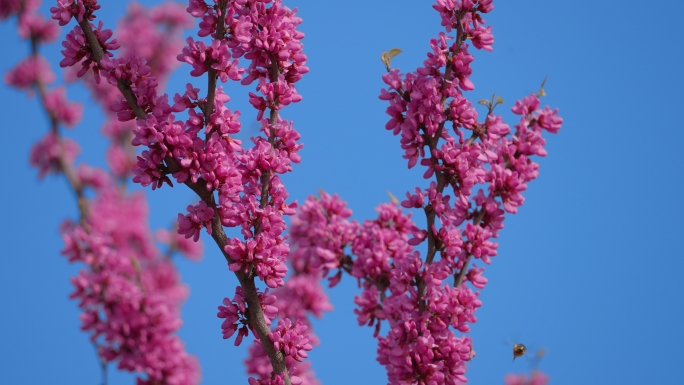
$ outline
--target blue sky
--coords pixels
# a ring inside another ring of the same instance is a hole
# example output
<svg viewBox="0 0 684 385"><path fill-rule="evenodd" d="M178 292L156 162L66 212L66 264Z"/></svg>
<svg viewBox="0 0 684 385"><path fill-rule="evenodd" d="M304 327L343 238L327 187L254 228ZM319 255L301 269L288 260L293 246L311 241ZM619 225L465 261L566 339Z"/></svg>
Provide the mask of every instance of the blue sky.
<svg viewBox="0 0 684 385"><path fill-rule="evenodd" d="M548 157L541 160L541 176L528 187L525 204L516 215L508 218L501 235L499 253L485 273L490 282L480 296L483 302L471 334L478 354L469 368L470 384L502 384L505 373L528 371L530 362L522 358L511 364L510 340L547 350L540 366L556 385L680 383L684 343L684 294L682 238L684 207L682 202L684 133L681 121L684 42L680 26L684 3L670 0L648 5L642 2L501 0L487 19L495 31L494 53L476 52L471 101L498 93L510 106L514 100L536 90L548 74L546 103L559 109L566 122L560 133L548 139ZM305 145L302 163L284 180L293 199L300 201L321 189L338 194L349 203L357 220L372 218L376 204L387 201L387 189L399 196L424 183L418 170L407 170L397 138L384 129L386 104L378 99L383 69L380 52L397 46L404 51L392 64L408 72L421 64L430 40L440 29L438 15L425 0L326 1L286 0L286 5L299 8L311 72L298 85L303 101L284 110L284 118L293 119ZM29 147L49 129L37 100L1 86L4 137L0 151L9 162L0 192L7 218L1 223L2 256L0 310L0 371L6 384L97 384L100 376L93 348L78 327L78 306L67 298L72 288L67 280L79 270L58 254L63 245L57 227L64 218L76 218L76 202L63 178L50 177L41 182L28 164ZM180 260L179 268L192 293L183 310L185 323L180 333L190 351L201 359L205 384L247 383L241 363L245 351L222 339L216 309L223 297L233 294L236 281L215 246L207 241L205 259L199 264ZM330 295L336 310L314 325L323 343L310 353L314 369L324 385L385 383L385 370L375 361L376 347L371 328L358 328L352 312L356 283L346 278ZM102 166L106 141L98 134L103 115L80 86L69 88L69 96L86 104L84 121L70 133L84 147L80 161ZM166 227L194 198L186 188L149 191L152 228ZM0 24L0 33L4 38L0 72L4 73L29 52L28 44L16 37L15 22ZM233 97L232 107L245 111L244 125L249 128L252 111L246 101L247 89L231 84L226 91ZM123 2L103 2L102 17L109 26L124 12ZM168 87L173 93L192 80L185 65L173 77ZM132 376L115 372L111 367L110 384L132 384ZM58 44L44 49L53 64L60 60Z"/></svg>

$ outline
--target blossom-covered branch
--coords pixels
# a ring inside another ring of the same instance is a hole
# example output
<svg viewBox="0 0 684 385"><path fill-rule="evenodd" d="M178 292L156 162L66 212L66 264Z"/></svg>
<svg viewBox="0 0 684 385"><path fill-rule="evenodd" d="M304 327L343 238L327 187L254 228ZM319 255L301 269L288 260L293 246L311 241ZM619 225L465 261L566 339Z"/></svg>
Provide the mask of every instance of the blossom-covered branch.
<svg viewBox="0 0 684 385"><path fill-rule="evenodd" d="M345 270L363 284L363 293L355 298L359 324L373 326L379 343L378 361L385 366L390 384L466 383L466 363L475 356L472 340L464 336L456 337L455 332L467 333L476 320L475 312L482 304L473 288L482 289L488 281L483 275L484 267L470 266L472 258L488 265L496 254L497 244L492 241L503 227L504 213L514 214L524 201L522 194L529 182L538 176L538 165L530 157L546 155L542 131L556 133L563 122L555 110L539 108L542 91L516 102L511 112L521 117L513 133L494 109L504 101L499 97L479 102L487 107L485 118L479 121L477 111L463 93L473 90L470 47L491 51L494 40L491 27L485 27L483 15L493 10L492 0L437 0L433 8L439 12L444 31L430 41L431 51L421 67L414 72L403 74L391 67L391 59L399 50L381 56L389 72L382 78L389 88L381 90L380 99L389 101L387 129L398 135L409 168L419 165L425 168L424 179L433 179L427 187L418 187L400 203L404 208L421 210L426 217L427 227L420 230L398 206L399 201L378 206L378 219L358 224L347 220L338 207L345 208L345 203L335 197L309 198L305 206L314 206L307 211L321 211L327 220L317 225L325 230L308 229L311 240L318 231L329 233L325 240L310 242L305 264L338 271L331 279L331 285L336 284ZM386 335L380 335L380 324L386 320L390 329ZM416 248L425 242L424 258ZM454 280L453 288L446 280L452 276Z"/></svg>
<svg viewBox="0 0 684 385"><path fill-rule="evenodd" d="M99 6L93 0L58 2L52 16L66 24L74 16L80 24L70 33L69 46L62 64L66 66L81 64L80 76L91 69L96 82L101 76L121 91L124 100L114 106L121 121L138 118L133 145L148 147L138 158L133 181L156 188L172 183L169 175L190 187L202 200L199 205L190 207L189 214L179 217L179 232L194 239L203 227L213 237L240 282L241 297L246 303L244 320L252 331L258 336L274 368L271 379L259 380L263 383L291 383L284 357L288 352L269 329L260 298L266 294L258 291L254 280L256 275L272 288L282 286L287 269L284 262L288 247L282 234L285 228L282 215L292 215L294 206L286 203L287 193L278 175L291 170L291 162L298 162L299 138L291 123L280 119L278 111L288 104L301 100L293 84L309 69L305 66L306 57L301 51L303 34L295 29L302 21L279 1L215 0L212 6L201 0L190 0L188 10L190 14L201 19L199 37L212 37L210 45L190 38L178 59L193 66L191 75L198 76L208 73L208 92L206 98L199 98L199 89L188 84L183 95L176 94L173 105L169 104L167 95L157 96L155 77L146 62L138 57L113 59L111 51L117 48L116 42L108 40L111 35L100 23L96 28L91 22ZM239 113L225 108L229 98L220 88L215 88L216 81L240 80L244 73L243 85L258 81L260 96L250 93L250 102L257 110L265 137L252 137L253 147L245 149L240 141L231 137L240 130ZM226 236L223 226L241 228L244 241ZM242 57L250 61L249 69L240 68L236 59ZM175 113L188 112L187 121L176 121ZM297 333L282 321L282 328ZM263 113L269 109L269 119L263 119ZM199 135L204 128L204 139Z"/></svg>

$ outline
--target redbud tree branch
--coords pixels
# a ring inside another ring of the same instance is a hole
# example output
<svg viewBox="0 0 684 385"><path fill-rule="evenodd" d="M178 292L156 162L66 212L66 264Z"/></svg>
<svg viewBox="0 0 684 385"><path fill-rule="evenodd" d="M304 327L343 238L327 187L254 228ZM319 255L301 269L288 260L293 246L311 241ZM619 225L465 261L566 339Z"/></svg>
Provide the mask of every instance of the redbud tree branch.
<svg viewBox="0 0 684 385"><path fill-rule="evenodd" d="M71 188L76 195L79 212L79 221L86 231L88 231L87 216L87 201L83 191L83 186L78 177L72 165L67 162L61 154L58 159L60 169L65 176ZM54 114L50 112L46 105L46 86L37 78L35 85L42 107L47 114L50 122L50 129L57 139L60 144L62 140L59 129L58 121ZM38 55L38 42L36 38L31 36L31 55L37 57Z"/></svg>
<svg viewBox="0 0 684 385"><path fill-rule="evenodd" d="M426 264L431 264L438 250L437 240L433 230L436 217L436 212L430 203L424 209L427 221L427 232L428 248L426 258ZM439 161L435 158L433 154L436 149L442 134L446 120L439 124L438 128L433 136L429 136L425 127L421 128L424 132L423 136L429 148L431 156L431 160L434 165L437 165ZM453 81L452 72L452 60L454 53L447 54L446 66L444 76L441 87L441 105L444 109L447 98L445 91L449 83ZM426 289L426 283L422 277L416 276L418 284L418 297L420 310L424 311L426 307L426 303L423 299ZM459 51L463 42L463 34L461 22L462 15L458 16L456 24L456 41L453 45ZM436 192L441 194L446 186L446 176L439 170L435 170L435 176L437 180Z"/></svg>
<svg viewBox="0 0 684 385"><path fill-rule="evenodd" d="M216 88L218 75L217 70L213 68L209 68L208 73L208 85L206 102L205 113L205 125L209 125L211 118L212 111L214 106ZM227 4L227 0L222 0L218 2L219 9L218 11L219 15L217 22L216 33L216 40L222 40L225 36L225 20ZM210 132L206 134L208 139Z"/></svg>
<svg viewBox="0 0 684 385"><path fill-rule="evenodd" d="M84 188L75 170L70 163L65 160L62 153L58 158L59 167L77 198L77 205L79 212L79 223L87 233L90 229L87 220L88 212L87 199L83 193ZM42 107L48 116L50 123L50 129L59 143L63 142L60 133L58 120L51 111L47 108L46 101L46 85L37 78L34 84ZM107 362L99 355L99 348L97 343L93 342L98 360L99 360L103 385L108 385ZM35 57L39 55L38 49L39 41L35 36L31 36L31 55Z"/></svg>
<svg viewBox="0 0 684 385"><path fill-rule="evenodd" d="M291 384L284 356L281 351L277 350L268 336L270 329L266 323L253 276L241 270L234 273L243 289L244 297L248 305L248 320L256 333L270 360L274 373L283 373L286 385ZM93 60L99 63L104 56L104 52L92 29L88 20L84 18L79 24L84 32L92 53ZM218 215L214 215L211 222L212 232L212 237L228 263L233 262L225 250L227 243L227 237ZM146 115L144 111L138 104L130 85L121 79L117 80L117 87L120 91L133 111L137 119L146 120ZM184 183L217 213L214 194L206 189L206 182L200 177L195 183L189 180ZM207 102L205 108L205 125L209 122L213 109L217 75L215 70L210 70L209 73ZM268 193L270 181L270 171L262 174L262 190L260 206L264 208L268 202ZM272 108L270 112L269 142L273 145L275 132L273 128L277 121L278 111ZM165 161L169 172L173 173L182 170L182 167L176 159L170 156L165 159ZM276 61L272 59L272 64L270 75L272 81L277 80L279 69ZM224 17L219 16L217 30L217 38L225 33ZM226 1L220 3L223 16L225 15ZM260 228L256 227L254 233L260 232Z"/></svg>

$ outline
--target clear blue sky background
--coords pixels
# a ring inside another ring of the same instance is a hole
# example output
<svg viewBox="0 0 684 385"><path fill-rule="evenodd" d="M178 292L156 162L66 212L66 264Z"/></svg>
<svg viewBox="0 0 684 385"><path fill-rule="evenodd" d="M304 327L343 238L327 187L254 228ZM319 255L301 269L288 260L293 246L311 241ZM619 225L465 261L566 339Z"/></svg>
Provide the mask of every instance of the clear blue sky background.
<svg viewBox="0 0 684 385"><path fill-rule="evenodd" d="M531 184L519 214L508 218L500 240L499 255L485 273L490 282L481 295L484 304L471 334L478 354L469 369L470 384L502 384L505 373L527 371L530 363L522 358L511 364L511 347L502 343L509 338L548 351L540 366L556 385L595 384L682 384L684 298L682 236L682 144L683 36L681 29L682 2L592 1L499 0L487 20L495 29L494 53L478 52L473 67L476 90L468 95L475 101L497 92L508 104L536 89L548 74L546 103L559 109L566 122L560 134L549 138L549 156L541 161L541 177ZM379 59L381 51L397 46L405 51L393 63L404 71L415 69L424 59L429 39L440 30L438 15L425 0L350 0L344 1L286 0L288 7L299 7L311 71L298 86L304 101L285 110L284 116L295 121L304 141L303 161L285 181L293 199L301 201L321 188L347 199L357 220L374 217L374 206L388 200L386 189L398 196L424 182L417 170L407 170L396 138L384 129L386 104L377 99L384 69ZM58 254L63 245L57 229L62 219L77 217L75 201L64 179L52 177L40 182L27 160L30 147L49 127L37 101L17 91L1 87L3 134L0 151L7 162L0 192L5 217L0 233L3 248L0 272L0 371L3 384L98 384L100 375L92 346L78 328L78 308L67 296L73 290L67 280L79 270ZM215 246L209 242L201 264L180 261L179 268L192 293L183 309L185 324L180 332L190 351L201 359L205 384L247 384L242 363L244 349L222 340L215 308L224 296L232 295L236 281ZM375 360L376 345L370 329L358 327L352 312L356 283L346 278L330 295L336 310L314 325L323 343L310 354L315 371L325 385L385 383L385 370ZM85 103L85 120L72 132L84 149L80 160L102 166L106 141L98 134L103 115L78 85L69 89L69 96ZM147 193L151 198L151 227L166 227L195 197L184 187ZM28 53L29 45L16 37L15 22L0 24L3 39L0 72L5 72ZM125 11L123 3L104 1L101 16L109 26ZM253 117L242 87L230 84L231 103ZM190 79L186 65L173 78L169 86L175 93ZM132 376L110 370L110 384L132 384ZM53 64L60 60L58 44L44 51Z"/></svg>

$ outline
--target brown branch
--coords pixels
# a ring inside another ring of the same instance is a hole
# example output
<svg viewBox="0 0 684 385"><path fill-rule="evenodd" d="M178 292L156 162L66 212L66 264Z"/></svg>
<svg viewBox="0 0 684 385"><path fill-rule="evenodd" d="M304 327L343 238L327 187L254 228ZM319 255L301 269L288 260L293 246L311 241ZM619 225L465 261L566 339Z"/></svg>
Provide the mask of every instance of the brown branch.
<svg viewBox="0 0 684 385"><path fill-rule="evenodd" d="M218 74L214 68L209 68L208 73L208 86L206 104L204 109L205 117L205 126L209 126L211 115L213 112ZM227 0L221 0L218 5L219 5L216 33L216 40L222 40L225 36L225 20L227 4ZM211 132L207 132L207 138L208 139Z"/></svg>
<svg viewBox="0 0 684 385"><path fill-rule="evenodd" d="M275 348L274 343L267 337L271 330L266 323L259 299L254 277L241 271L235 273L242 287L248 307L248 319L259 338L271 362L275 373L283 373L285 385L291 385L290 379L283 353ZM195 183L188 181L184 183L192 190L210 207L216 211L211 223L212 231L211 235L226 260L231 263L230 257L226 252L227 238L218 215L217 207L213 192L207 191L205 182L201 179ZM143 109L139 106L130 85L118 79L117 86L138 119L146 120L146 115ZM104 54L102 48L96 38L88 20L83 20L80 25L86 36L87 41L91 48L92 58L99 63ZM213 100L209 104L209 98L213 99L215 92L216 73L210 71L209 87L205 111L205 123L209 121L213 108ZM268 189L270 182L270 172L264 172L262 176L262 197L261 204L263 209L268 201ZM182 167L176 159L168 156L165 160L168 170L173 173L182 170ZM271 109L271 129L275 125L278 115L277 110ZM269 141L273 145L275 130L270 130ZM225 17L225 1L222 1L223 13ZM273 66L278 71L277 62L273 62ZM224 34L225 30L217 31L217 38L219 33ZM220 20L219 25L224 24ZM214 86L212 87L212 77ZM259 233L255 231L255 235Z"/></svg>
<svg viewBox="0 0 684 385"><path fill-rule="evenodd" d="M65 176L71 188L76 195L79 212L79 222L84 229L88 232L87 215L87 200L83 192L83 186L71 164L67 163L61 153L58 162L61 170ZM61 148L62 142L62 138L59 130L57 118L46 108L46 94L47 90L45 85L40 80L36 80L35 85L39 99L44 110L47 114L50 122L50 129L55 136ZM38 55L38 42L33 36L31 39L31 48L33 57Z"/></svg>
<svg viewBox="0 0 684 385"><path fill-rule="evenodd" d="M62 153L58 159L59 165L77 199L77 205L79 212L79 223L87 233L91 230L87 221L88 211L87 200L83 192L83 185L78 177L76 172L71 164L67 163ZM62 139L60 134L58 121L52 112L47 109L46 104L46 94L47 90L46 86L38 78L34 84L43 110L47 113L50 124L50 130L56 137L61 147ZM107 367L107 363L104 358L99 355L99 346L96 342L92 342L100 365L102 380L102 385L107 385L108 381ZM37 57L39 53L38 48L39 42L35 36L31 36L31 55Z"/></svg>
<svg viewBox="0 0 684 385"><path fill-rule="evenodd" d="M427 232L428 248L426 256L426 264L432 264L437 251L437 242L436 237L432 230L434 226L436 218L436 214L432 206L429 204L425 208L427 223ZM432 154L437 147L443 131L446 120L439 124L439 127L433 136L428 136L426 128L424 134L425 142L429 148L433 165L437 165L438 161ZM447 62L443 80L440 91L442 95L440 105L444 108L447 98L445 91L448 84L452 81L453 53L447 56ZM426 288L426 283L421 277L417 275L419 308L422 313L425 310L427 305L424 299ZM463 32L461 22L461 17L457 19L456 32L456 41L454 45L459 51L463 41ZM441 171L435 170L435 174L437 181L437 186L436 191L441 194L446 186L446 178Z"/></svg>
<svg viewBox="0 0 684 385"><path fill-rule="evenodd" d="M269 326L265 322L264 317L254 284L254 278L252 274L247 275L242 272L236 273L243 288L250 310L250 317L249 321L256 331L265 349L273 367L273 373L283 373L285 385L291 385L290 375L287 369L284 356L282 352L276 349L268 337L270 330ZM260 206L262 209L268 206L271 175L271 171L267 170L262 173L261 178L261 189ZM268 140L271 145L271 151L273 151L275 140L275 127L278 117L278 110L271 108L270 110ZM276 82L280 71L277 59L271 54L270 81ZM261 233L261 221L254 224L254 238ZM264 344L265 340L269 344Z"/></svg>
<svg viewBox="0 0 684 385"><path fill-rule="evenodd" d="M100 62L104 56L104 52L92 29L90 22L87 18L84 18L79 24L85 35L91 54L91 59L99 65ZM121 79L117 79L117 87L120 91L138 119L146 120L146 115L144 110L138 104L134 93L129 84Z"/></svg>

